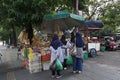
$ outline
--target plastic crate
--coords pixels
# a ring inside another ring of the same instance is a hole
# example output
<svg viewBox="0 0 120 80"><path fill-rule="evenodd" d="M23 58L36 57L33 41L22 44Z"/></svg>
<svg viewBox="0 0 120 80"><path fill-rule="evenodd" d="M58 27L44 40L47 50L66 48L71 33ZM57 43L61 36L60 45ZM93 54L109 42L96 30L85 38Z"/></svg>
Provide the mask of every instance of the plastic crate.
<svg viewBox="0 0 120 80"><path fill-rule="evenodd" d="M50 59L51 55L49 54L45 54L47 55L42 55L41 58L41 62L46 62L50 61Z"/></svg>

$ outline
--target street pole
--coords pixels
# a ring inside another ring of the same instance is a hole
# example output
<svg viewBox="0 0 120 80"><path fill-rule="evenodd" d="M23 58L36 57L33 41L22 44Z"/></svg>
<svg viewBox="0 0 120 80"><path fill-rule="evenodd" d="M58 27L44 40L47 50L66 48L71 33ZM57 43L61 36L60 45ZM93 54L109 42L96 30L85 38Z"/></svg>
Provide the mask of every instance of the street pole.
<svg viewBox="0 0 120 80"><path fill-rule="evenodd" d="M76 13L78 10L78 0L76 0Z"/></svg>
<svg viewBox="0 0 120 80"><path fill-rule="evenodd" d="M75 6L74 10L75 14L78 14L78 0L75 0Z"/></svg>
<svg viewBox="0 0 120 80"><path fill-rule="evenodd" d="M75 0L75 6L74 10L75 14L78 14L78 0ZM78 32L79 31L77 26L75 26L75 32Z"/></svg>

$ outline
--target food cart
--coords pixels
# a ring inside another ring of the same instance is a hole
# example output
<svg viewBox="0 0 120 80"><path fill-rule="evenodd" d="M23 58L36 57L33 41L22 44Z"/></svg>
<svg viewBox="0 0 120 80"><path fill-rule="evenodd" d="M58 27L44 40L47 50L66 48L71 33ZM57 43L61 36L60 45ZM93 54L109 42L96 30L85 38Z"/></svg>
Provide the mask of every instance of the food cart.
<svg viewBox="0 0 120 80"><path fill-rule="evenodd" d="M84 51L87 51L88 55L92 57L93 57L97 56L97 52L101 51L100 50L100 44L99 35L98 37L94 37L90 35L90 33L97 30L99 33L99 30L102 30L99 28L90 28L86 29L80 29L80 32L84 33L83 34L83 39L85 43L85 47Z"/></svg>
<svg viewBox="0 0 120 80"><path fill-rule="evenodd" d="M97 56L97 52L101 51L100 50L100 30L101 30L103 26L103 22L101 21L99 21L95 20L97 21L93 20L87 20L89 21L85 21L84 26L86 27L80 28L79 27L79 31L83 33L84 37L83 35L84 42L85 40L86 47L85 48L87 49L85 49L88 53L89 56L93 57ZM90 33L94 32L97 31L98 36L96 37L91 36Z"/></svg>

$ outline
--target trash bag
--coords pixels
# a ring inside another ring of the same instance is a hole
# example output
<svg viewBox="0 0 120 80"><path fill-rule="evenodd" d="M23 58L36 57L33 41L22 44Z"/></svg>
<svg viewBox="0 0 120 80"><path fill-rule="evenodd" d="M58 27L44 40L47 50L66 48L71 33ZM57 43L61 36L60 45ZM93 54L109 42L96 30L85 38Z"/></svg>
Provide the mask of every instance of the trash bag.
<svg viewBox="0 0 120 80"><path fill-rule="evenodd" d="M56 70L56 66L57 68L56 64L56 60L55 60L50 64L50 68L49 66L50 70Z"/></svg>
<svg viewBox="0 0 120 80"><path fill-rule="evenodd" d="M57 59L56 62L56 69L59 70L63 70L63 66L59 59Z"/></svg>
<svg viewBox="0 0 120 80"><path fill-rule="evenodd" d="M73 64L73 59L71 55L70 54L67 58L66 64L69 65Z"/></svg>

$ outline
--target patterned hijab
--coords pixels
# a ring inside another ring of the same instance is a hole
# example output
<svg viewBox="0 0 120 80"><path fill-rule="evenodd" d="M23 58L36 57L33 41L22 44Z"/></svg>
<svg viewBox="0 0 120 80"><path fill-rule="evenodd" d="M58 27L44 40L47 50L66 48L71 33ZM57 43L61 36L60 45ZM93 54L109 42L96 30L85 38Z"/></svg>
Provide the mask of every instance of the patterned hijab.
<svg viewBox="0 0 120 80"><path fill-rule="evenodd" d="M66 45L67 43L65 35L62 35L61 41L63 45Z"/></svg>

